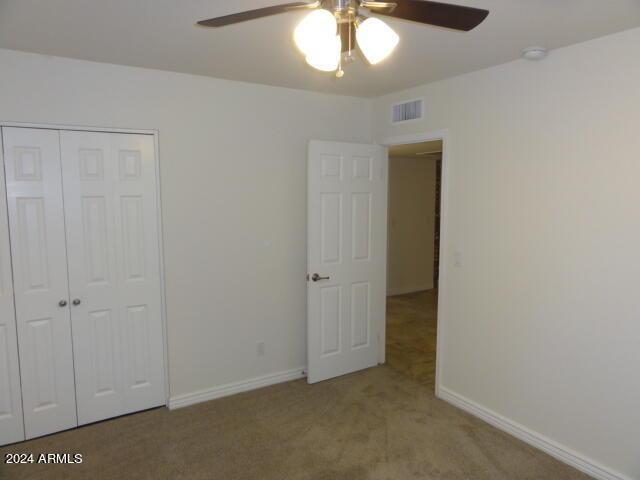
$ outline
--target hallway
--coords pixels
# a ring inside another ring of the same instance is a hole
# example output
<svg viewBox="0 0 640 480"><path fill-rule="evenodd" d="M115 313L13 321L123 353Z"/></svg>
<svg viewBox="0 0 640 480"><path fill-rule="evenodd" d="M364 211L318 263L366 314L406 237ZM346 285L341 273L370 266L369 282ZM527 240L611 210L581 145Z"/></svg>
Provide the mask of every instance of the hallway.
<svg viewBox="0 0 640 480"><path fill-rule="evenodd" d="M409 294L387 297L386 364L393 369L408 376L433 391L435 386L437 307L437 290L433 289Z"/></svg>

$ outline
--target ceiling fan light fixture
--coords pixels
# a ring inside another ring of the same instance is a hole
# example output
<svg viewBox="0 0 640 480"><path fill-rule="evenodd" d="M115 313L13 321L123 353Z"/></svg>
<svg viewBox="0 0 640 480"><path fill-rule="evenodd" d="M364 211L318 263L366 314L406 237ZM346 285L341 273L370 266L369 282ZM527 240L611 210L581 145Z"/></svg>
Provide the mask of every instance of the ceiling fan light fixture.
<svg viewBox="0 0 640 480"><path fill-rule="evenodd" d="M293 1L289 2L230 14L199 21L197 25L207 27L222 27L260 18L302 10L313 10L298 23L293 33L293 39L297 47L305 56L307 63L320 70L327 71L336 71L336 77L341 78L344 74L342 63L348 63L353 60L353 50L356 43L368 61L372 65L378 64L392 53L399 42L399 35L380 19L366 17L367 12L420 23L462 31L470 31L482 23L489 14L488 10L446 3L441 0L317 0ZM355 28L355 44L352 36Z"/></svg>
<svg viewBox="0 0 640 480"><path fill-rule="evenodd" d="M306 58L307 63L316 69L321 71L330 72L337 70L340 62L341 50L342 43L339 35L335 35L332 39L326 39L316 45L307 53Z"/></svg>
<svg viewBox="0 0 640 480"><path fill-rule="evenodd" d="M324 45L331 42L337 31L337 21L333 14L327 10L323 9L317 9L307 14L294 30L294 41L298 49L306 55L308 55Z"/></svg>
<svg viewBox="0 0 640 480"><path fill-rule="evenodd" d="M397 45L399 41L399 37L394 30L389 27L386 23L376 18L372 17L367 19L359 25L356 31L356 39L361 51L370 64L374 65L380 62L390 55Z"/></svg>

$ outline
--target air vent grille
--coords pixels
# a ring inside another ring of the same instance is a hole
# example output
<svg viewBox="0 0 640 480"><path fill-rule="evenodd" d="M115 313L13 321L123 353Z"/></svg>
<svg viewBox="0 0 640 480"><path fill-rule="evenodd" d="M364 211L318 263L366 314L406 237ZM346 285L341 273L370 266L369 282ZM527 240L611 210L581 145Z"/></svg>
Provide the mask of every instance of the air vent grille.
<svg viewBox="0 0 640 480"><path fill-rule="evenodd" d="M423 118L423 100L420 99L392 105L392 123L399 123L414 120L418 120Z"/></svg>

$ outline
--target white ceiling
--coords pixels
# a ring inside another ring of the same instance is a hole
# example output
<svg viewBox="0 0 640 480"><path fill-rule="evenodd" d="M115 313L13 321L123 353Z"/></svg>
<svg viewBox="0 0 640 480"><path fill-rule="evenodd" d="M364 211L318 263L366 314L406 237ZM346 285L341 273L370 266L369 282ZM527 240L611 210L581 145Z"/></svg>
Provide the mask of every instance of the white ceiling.
<svg viewBox="0 0 640 480"><path fill-rule="evenodd" d="M0 0L0 47L89 60L183 72L237 80L359 96L376 96L502 63L518 58L521 50L529 45L542 45L551 49L587 40L640 25L640 0L457 0L456 3L489 9L491 13L485 22L472 32L463 33L392 19L387 21L401 35L401 42L391 58L373 68L361 60L347 67L345 76L340 80L310 69L292 45L291 31L304 13L298 12L269 17L219 29L208 29L192 26L197 20L280 3L276 0Z"/></svg>

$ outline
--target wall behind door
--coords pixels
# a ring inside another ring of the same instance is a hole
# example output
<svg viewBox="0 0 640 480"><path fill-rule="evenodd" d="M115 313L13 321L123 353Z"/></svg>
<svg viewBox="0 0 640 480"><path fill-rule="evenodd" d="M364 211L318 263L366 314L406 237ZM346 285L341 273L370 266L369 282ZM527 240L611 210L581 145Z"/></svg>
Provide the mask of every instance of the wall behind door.
<svg viewBox="0 0 640 480"><path fill-rule="evenodd" d="M194 76L0 50L0 113L2 120L154 129L160 129L160 156L161 160L171 397L268 374L298 369L306 364L306 146L309 138L371 142L371 102L366 100ZM256 342L265 341L265 357L256 356Z"/></svg>
<svg viewBox="0 0 640 480"><path fill-rule="evenodd" d="M424 290L433 289L435 214L436 161L428 158L404 157L391 157L389 163L389 202L387 291L387 295L396 295Z"/></svg>

